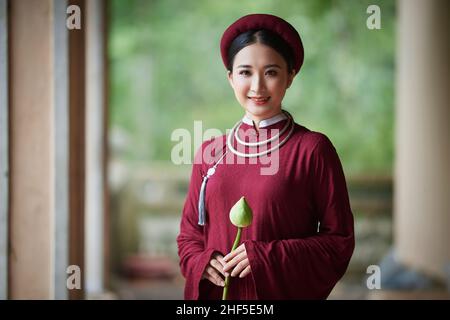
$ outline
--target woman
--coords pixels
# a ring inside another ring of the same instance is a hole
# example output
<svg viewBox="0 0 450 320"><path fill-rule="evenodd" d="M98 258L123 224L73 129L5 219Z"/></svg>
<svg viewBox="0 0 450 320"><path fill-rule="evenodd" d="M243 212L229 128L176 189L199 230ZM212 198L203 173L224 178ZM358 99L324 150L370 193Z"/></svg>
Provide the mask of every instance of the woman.
<svg viewBox="0 0 450 320"><path fill-rule="evenodd" d="M228 299L325 299L345 272L354 248L353 218L349 202L345 179L339 158L330 140L323 134L312 131L294 122L289 113L282 109L282 100L303 62L303 45L297 32L287 21L272 15L254 14L241 17L225 31L221 41L221 54L228 73L228 79L238 101L245 111L244 116L228 135L206 141L196 155L177 240L179 251L181 272L186 279L185 299L221 299L225 276L231 276ZM244 195L253 212L253 223L242 231L242 243L236 250L229 252L237 231L228 218L230 209ZM266 167L270 157L271 167Z"/></svg>

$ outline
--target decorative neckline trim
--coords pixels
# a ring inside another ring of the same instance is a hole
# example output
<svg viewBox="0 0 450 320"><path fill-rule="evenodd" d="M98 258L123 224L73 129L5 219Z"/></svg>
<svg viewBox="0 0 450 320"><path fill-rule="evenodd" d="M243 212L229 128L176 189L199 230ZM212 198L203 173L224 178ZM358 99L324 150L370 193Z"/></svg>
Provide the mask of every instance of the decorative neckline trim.
<svg viewBox="0 0 450 320"><path fill-rule="evenodd" d="M259 123L259 128L263 128L274 124L283 120L287 119L287 117L284 112L281 112L281 113L270 118L262 120ZM253 126L253 121L246 115L243 116L242 122L248 125Z"/></svg>
<svg viewBox="0 0 450 320"><path fill-rule="evenodd" d="M261 151L256 153L249 153L241 152L235 149L233 143L233 136L235 136L235 132L240 129L239 128L243 121L241 120L236 123L229 134L227 138L227 146L230 151L236 155L241 157L250 158L262 156L279 149L291 136L295 127L294 121L291 115L287 111L283 110L283 112L289 120L285 128L282 129L283 133L290 125L290 129L288 133L285 138L276 145L271 147L270 149ZM257 145L268 144L271 139L266 140L257 142ZM276 134L279 136L281 133ZM251 145L248 142L247 145ZM239 140L238 143L239 145Z"/></svg>

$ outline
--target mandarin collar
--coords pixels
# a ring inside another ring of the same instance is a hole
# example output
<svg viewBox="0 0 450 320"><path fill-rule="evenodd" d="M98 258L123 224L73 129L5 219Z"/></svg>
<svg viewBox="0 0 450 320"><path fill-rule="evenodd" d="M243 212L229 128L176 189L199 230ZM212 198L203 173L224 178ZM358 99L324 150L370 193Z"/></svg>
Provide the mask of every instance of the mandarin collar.
<svg viewBox="0 0 450 320"><path fill-rule="evenodd" d="M287 119L287 117L284 112L282 112L270 118L266 119L260 121L258 127L261 128L267 127L274 124L286 119ZM246 115L243 116L242 122L248 125L253 126L253 121Z"/></svg>

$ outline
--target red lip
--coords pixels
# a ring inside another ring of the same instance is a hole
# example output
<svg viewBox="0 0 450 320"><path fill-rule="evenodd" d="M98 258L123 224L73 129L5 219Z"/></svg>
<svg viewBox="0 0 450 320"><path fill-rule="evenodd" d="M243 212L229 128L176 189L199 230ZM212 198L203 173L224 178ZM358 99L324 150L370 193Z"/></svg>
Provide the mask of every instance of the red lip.
<svg viewBox="0 0 450 320"><path fill-rule="evenodd" d="M270 96L268 97L250 97L248 98L252 100L254 104L259 105L264 105L270 100Z"/></svg>

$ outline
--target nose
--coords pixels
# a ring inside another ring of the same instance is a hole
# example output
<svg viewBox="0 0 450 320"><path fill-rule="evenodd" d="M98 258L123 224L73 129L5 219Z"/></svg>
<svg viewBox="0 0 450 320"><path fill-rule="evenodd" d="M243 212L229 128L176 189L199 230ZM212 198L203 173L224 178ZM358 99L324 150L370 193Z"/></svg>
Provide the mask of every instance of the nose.
<svg viewBox="0 0 450 320"><path fill-rule="evenodd" d="M250 90L256 94L260 94L264 92L265 92L266 87L265 84L264 77L259 75L257 72L252 78L252 80Z"/></svg>

